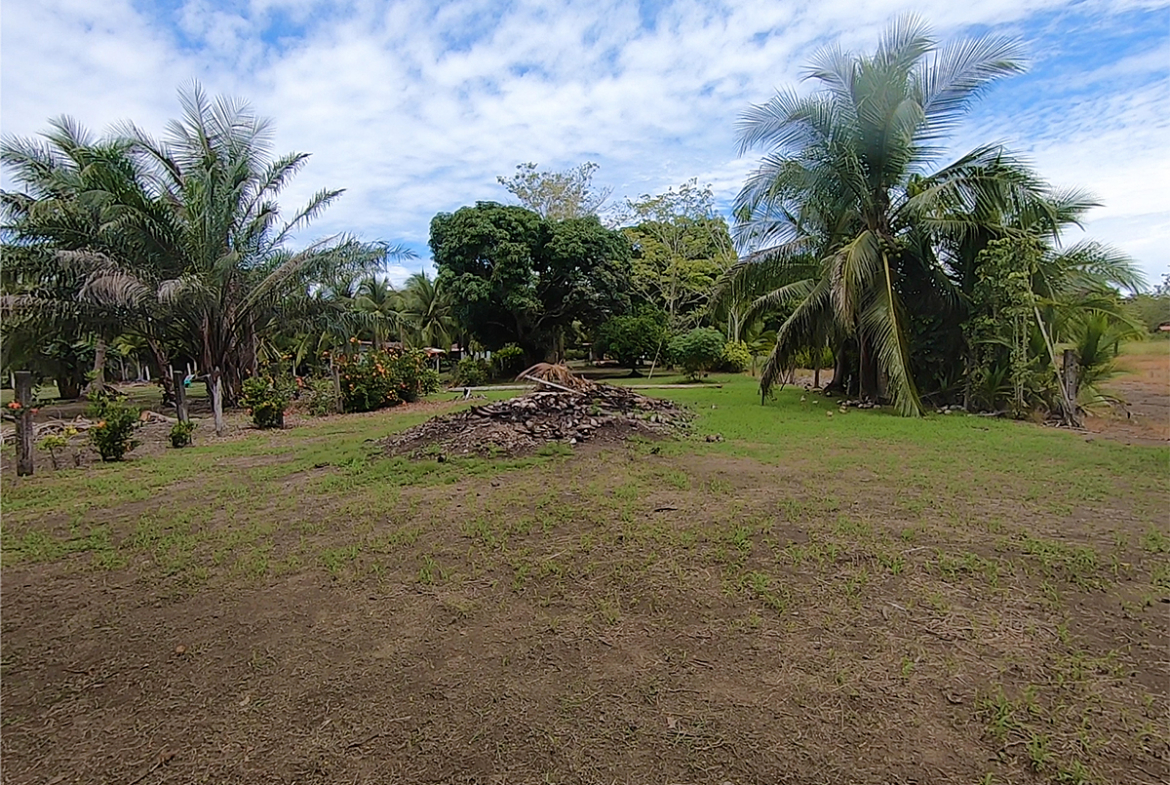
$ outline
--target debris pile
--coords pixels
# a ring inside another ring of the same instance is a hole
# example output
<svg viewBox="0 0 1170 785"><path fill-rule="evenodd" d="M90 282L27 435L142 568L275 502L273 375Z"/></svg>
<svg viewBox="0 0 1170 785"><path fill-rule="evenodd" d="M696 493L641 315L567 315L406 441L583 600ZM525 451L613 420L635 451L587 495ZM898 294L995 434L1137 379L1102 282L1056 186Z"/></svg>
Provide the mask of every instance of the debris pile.
<svg viewBox="0 0 1170 785"><path fill-rule="evenodd" d="M384 440L383 447L389 455L517 455L530 453L549 443L577 444L588 441L620 441L632 435L668 435L687 425L690 415L672 402L641 395L627 388L581 381L580 389L568 389L545 382L542 389L511 399L479 406L449 415L442 415Z"/></svg>

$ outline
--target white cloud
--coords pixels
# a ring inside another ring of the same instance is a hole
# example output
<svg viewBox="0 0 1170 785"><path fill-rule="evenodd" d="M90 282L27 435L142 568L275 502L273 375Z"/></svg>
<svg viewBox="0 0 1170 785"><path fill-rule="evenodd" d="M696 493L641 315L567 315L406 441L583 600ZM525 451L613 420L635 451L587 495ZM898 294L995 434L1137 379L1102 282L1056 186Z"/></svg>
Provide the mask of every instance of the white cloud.
<svg viewBox="0 0 1170 785"><path fill-rule="evenodd" d="M320 0L254 0L227 8L210 0L187 0L171 18L147 17L128 0L46 0L6 5L0 52L0 119L5 133L32 134L52 115L66 112L97 128L127 117L156 132L177 110L175 87L197 77L212 91L241 95L276 120L277 148L312 151L311 163L288 191L289 209L323 186L348 188L346 195L314 228L314 232L350 231L365 237L425 244L431 216L478 200L508 197L494 179L524 160L559 169L590 159L603 164L597 179L620 199L699 177L725 199L733 195L752 161L735 157L734 120L741 110L800 78L800 67L817 48L834 39L851 48L871 48L887 21L898 12L917 11L944 37L975 23L1012 33L1044 28L1045 40L1030 42L1041 66L1056 49L1069 0L1005 0L939 5L916 0L828 0L822 3L678 0L659 9L652 29L642 27L634 3L574 0L557 6L526 0L506 4L488 0L327 3ZM970 127L964 135L988 131L1027 150L1047 177L1093 190L1108 203L1092 222L1154 271L1165 264L1170 231L1158 215L1170 210L1156 182L1167 175L1170 158L1164 150L1167 99L1134 81L1165 65L1163 48L1134 56L1119 52L1109 63L1076 73L1052 73L1101 88L1070 107L1040 101L1009 118ZM1075 6L1105 16L1130 8L1165 8L1165 3L1099 2Z"/></svg>

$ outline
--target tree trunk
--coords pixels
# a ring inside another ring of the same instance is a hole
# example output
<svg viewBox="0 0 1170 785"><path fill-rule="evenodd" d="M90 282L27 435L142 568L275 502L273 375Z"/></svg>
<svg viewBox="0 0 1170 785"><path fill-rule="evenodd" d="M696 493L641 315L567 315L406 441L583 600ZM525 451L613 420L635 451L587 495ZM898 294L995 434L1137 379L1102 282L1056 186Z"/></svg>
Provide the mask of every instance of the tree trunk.
<svg viewBox="0 0 1170 785"><path fill-rule="evenodd" d="M833 378L825 388L825 392L833 392L847 396L852 394L849 371L849 364L852 353L849 349L847 342L843 342L834 349L834 361Z"/></svg>
<svg viewBox="0 0 1170 785"><path fill-rule="evenodd" d="M92 371L92 378L85 387L84 392L87 396L95 391L101 392L106 389L105 377L105 368L107 357L107 344L104 336L98 336L95 347L94 365Z"/></svg>
<svg viewBox="0 0 1170 785"><path fill-rule="evenodd" d="M147 343L156 364L159 374L159 378L163 391L164 400L173 401L175 392L172 379L167 371L170 363L165 350L161 343L154 339L147 339ZM150 381L149 366L147 366L147 381Z"/></svg>
<svg viewBox="0 0 1170 785"><path fill-rule="evenodd" d="M860 351L859 374L859 397L863 400L875 402L879 400L880 396L879 376L878 372L877 359L873 352L869 340L863 336L859 336Z"/></svg>
<svg viewBox="0 0 1170 785"><path fill-rule="evenodd" d="M81 386L72 374L63 374L55 377L59 398L64 399L76 399L81 397Z"/></svg>
<svg viewBox="0 0 1170 785"><path fill-rule="evenodd" d="M217 366L209 375L209 385L211 389L215 432L217 436L222 436L224 431L223 408L223 393L222 373Z"/></svg>
<svg viewBox="0 0 1170 785"><path fill-rule="evenodd" d="M813 385L814 389L820 389L820 370L821 372L820 363L820 358L818 357L814 364L814 381Z"/></svg>

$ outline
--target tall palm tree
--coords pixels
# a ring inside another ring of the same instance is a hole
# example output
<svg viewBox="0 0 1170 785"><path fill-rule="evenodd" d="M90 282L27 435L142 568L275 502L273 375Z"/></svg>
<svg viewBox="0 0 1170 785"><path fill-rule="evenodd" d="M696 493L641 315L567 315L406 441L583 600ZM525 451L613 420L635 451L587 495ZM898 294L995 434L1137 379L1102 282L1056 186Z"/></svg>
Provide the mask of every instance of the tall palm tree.
<svg viewBox="0 0 1170 785"><path fill-rule="evenodd" d="M138 265L152 266L160 263L129 228L118 201L147 202L151 200L129 157L127 143L116 139L99 140L69 117L50 120L50 130L39 139L7 137L0 146L0 159L23 191L0 193L0 209L3 213L5 334L11 340L28 340L34 356L38 344L77 345L91 335L95 346L91 387L103 387L108 342L122 332L145 339L165 386L167 361L163 336L167 322L151 318L151 314L122 304L106 302L89 287L93 263L133 257ZM62 396L77 392L70 380L57 379Z"/></svg>
<svg viewBox="0 0 1170 785"><path fill-rule="evenodd" d="M742 151L764 146L768 152L737 198L738 237L774 242L759 255L777 265L814 265L814 275L791 281L767 297L769 303L792 302L796 307L778 332L777 346L760 380L765 391L777 380L785 362L813 327L828 318L855 342L861 396L879 398L883 387L901 414L918 414L922 408L911 370L905 292L909 279L945 291L950 287L928 241L940 231L959 235L972 227L951 208L977 200L1000 202L1025 198L1034 184L995 174L1011 165L1001 150L984 146L937 170L941 142L963 116L973 97L996 79L1022 70L1018 44L1000 38L977 38L941 47L918 20L906 17L888 28L874 55L855 55L831 46L815 59L807 74L821 89L807 97L789 89L743 114L738 128Z"/></svg>
<svg viewBox="0 0 1170 785"><path fill-rule="evenodd" d="M450 346L457 329L451 309L451 300L438 280L431 278L424 270L411 275L407 280L402 292L403 310L403 319L409 325L413 340L417 346L444 348Z"/></svg>
<svg viewBox="0 0 1170 785"><path fill-rule="evenodd" d="M393 337L404 343L404 298L387 279L369 275L359 282L353 302L353 309L366 317L375 345L384 345Z"/></svg>
<svg viewBox="0 0 1170 785"><path fill-rule="evenodd" d="M307 161L308 154L271 155L271 122L255 115L246 103L226 98L211 100L197 83L179 93L183 116L169 123L166 138L159 142L131 124L122 129L134 161L154 187L156 201L168 205L166 212L124 202L125 217L145 247L156 247L179 274L146 284L141 269L133 264L106 263L91 285L113 299L138 303L154 295L195 338L200 365L207 374L212 392L217 432L222 432L222 403L233 401L246 374L255 372L260 332L284 306L299 303L311 284L346 270L368 270L403 252L399 248L335 237L294 252L287 247L294 233L307 225L343 192L339 190L322 190L284 221L276 198Z"/></svg>

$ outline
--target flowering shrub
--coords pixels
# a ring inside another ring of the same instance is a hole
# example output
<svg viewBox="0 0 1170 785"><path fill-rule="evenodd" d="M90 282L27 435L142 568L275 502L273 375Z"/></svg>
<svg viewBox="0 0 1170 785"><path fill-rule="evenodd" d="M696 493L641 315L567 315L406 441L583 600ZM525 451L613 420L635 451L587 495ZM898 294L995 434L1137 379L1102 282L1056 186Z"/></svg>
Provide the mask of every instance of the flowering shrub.
<svg viewBox="0 0 1170 785"><path fill-rule="evenodd" d="M244 381L240 403L247 407L254 425L261 429L282 428L284 424L284 410L289 401L289 394L284 384L276 382L273 377L255 377Z"/></svg>
<svg viewBox="0 0 1170 785"><path fill-rule="evenodd" d="M426 354L420 350L396 351L372 350L352 356L336 358L341 385L342 401L346 412L363 412L396 405L404 401L415 401L418 397L439 390L438 374L428 366Z"/></svg>
<svg viewBox="0 0 1170 785"><path fill-rule="evenodd" d="M118 402L106 399L99 399L90 408L88 412L90 418L98 421L88 431L91 441L99 453L103 461L120 461L126 453L138 446L138 442L132 438L133 430L138 422L139 412Z"/></svg>

